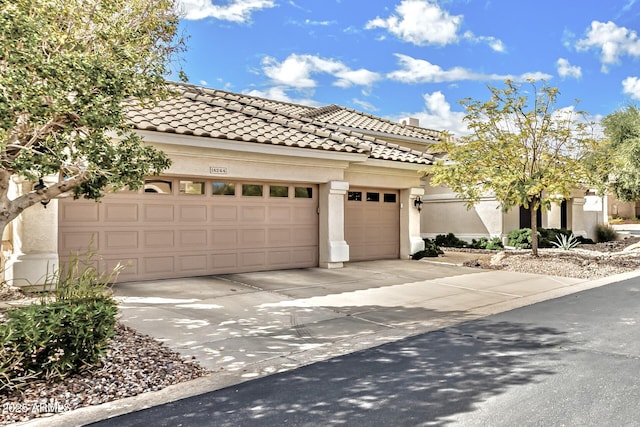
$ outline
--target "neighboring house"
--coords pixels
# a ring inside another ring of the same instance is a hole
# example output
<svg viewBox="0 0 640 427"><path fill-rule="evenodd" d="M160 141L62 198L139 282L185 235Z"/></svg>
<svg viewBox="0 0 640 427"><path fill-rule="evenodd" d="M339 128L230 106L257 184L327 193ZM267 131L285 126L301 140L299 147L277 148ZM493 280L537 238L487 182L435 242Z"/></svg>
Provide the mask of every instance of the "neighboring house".
<svg viewBox="0 0 640 427"><path fill-rule="evenodd" d="M174 164L161 176L147 179L142 192L121 191L107 195L100 203L68 197L52 201L46 210L38 205L25 211L13 228L14 254L8 264L7 277L18 282L23 278L34 284L73 252L86 250L90 245L100 254L104 269L122 262L130 265L121 275L121 280L141 280L304 267L340 268L347 261L407 257L423 247L420 229L420 214L413 201L424 193L419 171L431 163L432 157L423 151L427 145L446 136L442 133L397 123L338 106L315 108L175 83L176 97L147 110L131 102L128 116L135 129L146 141L167 153ZM401 143L423 148L419 150L404 147Z"/></svg>
<svg viewBox="0 0 640 427"><path fill-rule="evenodd" d="M488 195L473 207L468 210L464 200L459 198L448 188L443 186L433 187L428 186L429 178L425 177L427 195L422 197L423 205L423 212L421 228L423 236L432 238L439 234L451 232L461 239L469 241L483 237L501 237L504 241L509 232L516 229L531 227L530 211L521 207L512 209L506 212L501 209L500 204L495 198ZM601 198L591 195L583 190L574 190L568 200L559 200L559 203L552 203L549 211L538 211L537 223L539 227L550 228L564 228L571 229L575 235L580 235L584 237L595 238L595 226L606 221L606 200L603 206Z"/></svg>
<svg viewBox="0 0 640 427"><path fill-rule="evenodd" d="M175 83L176 96L149 109L130 103L128 117L135 130L144 140L167 153L174 164L159 177L148 177L141 192L122 191L108 194L100 203L69 197L53 200L46 209L38 206L27 209L5 233L4 249L12 247L5 278L18 284L39 283L73 252L84 252L91 246L101 255L101 269L107 270L119 263L129 264L120 277L120 281L143 280L305 267L339 268L349 261L406 258L423 247L422 238L452 232L462 238L504 235L521 225L518 211L503 213L489 197L471 211L445 187L432 188L422 176L434 159L427 151L430 144L448 137L447 133L420 128L414 118L398 123L335 105L317 108ZM577 195L563 205L542 216L542 226L555 227L566 226L586 235L595 215L583 212L584 198ZM32 183L16 182L15 192L30 192Z"/></svg>

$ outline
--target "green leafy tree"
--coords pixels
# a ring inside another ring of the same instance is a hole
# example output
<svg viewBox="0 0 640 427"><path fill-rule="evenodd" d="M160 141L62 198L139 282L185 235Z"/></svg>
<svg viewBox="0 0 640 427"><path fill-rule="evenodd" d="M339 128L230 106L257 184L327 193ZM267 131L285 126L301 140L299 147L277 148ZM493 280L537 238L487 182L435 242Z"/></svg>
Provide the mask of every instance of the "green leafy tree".
<svg viewBox="0 0 640 427"><path fill-rule="evenodd" d="M568 199L571 190L584 184L590 177L585 158L602 143L595 135L593 124L583 119L587 116L573 107L560 109L555 108L559 89L549 86L544 82L528 81L525 86L507 80L503 88L489 87L491 96L489 101L466 99L460 102L466 109L465 121L470 131L469 135L456 140L451 139L435 145L433 150L446 154L446 159L435 164L429 172L432 185L447 185L466 201L469 209L485 195L494 195L505 211L521 205L531 211L532 253L538 256L538 246L536 216L538 210L549 208L552 202L558 202L558 195Z"/></svg>
<svg viewBox="0 0 640 427"><path fill-rule="evenodd" d="M610 139L610 145L605 147L597 153L602 163L603 158L609 160L611 174L602 174L604 181L610 180L610 186L618 199L624 201L640 201L640 110L635 106L628 106L627 108L617 111L605 117L602 121L605 134Z"/></svg>
<svg viewBox="0 0 640 427"><path fill-rule="evenodd" d="M0 231L25 209L39 202L73 191L76 197L99 199L108 186L139 188L145 176L159 173L171 164L162 152L142 143L141 138L132 133L126 123L123 107L126 100L135 99L153 102L169 94L164 78L172 73L171 65L184 49L184 41L178 33L178 18L173 0L0 0L0 132ZM35 190L11 200L8 195L10 179L20 177L35 182L49 175L58 176L57 182Z"/></svg>

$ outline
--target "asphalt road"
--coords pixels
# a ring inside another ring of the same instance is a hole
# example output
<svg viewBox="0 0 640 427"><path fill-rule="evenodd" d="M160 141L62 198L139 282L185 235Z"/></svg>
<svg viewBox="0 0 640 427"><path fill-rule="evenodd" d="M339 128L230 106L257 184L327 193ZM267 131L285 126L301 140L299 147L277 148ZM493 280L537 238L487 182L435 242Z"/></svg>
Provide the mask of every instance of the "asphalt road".
<svg viewBox="0 0 640 427"><path fill-rule="evenodd" d="M107 420L93 425L106 426L497 426L640 426L640 277L549 301L315 364L292 371L263 378L228 388Z"/></svg>

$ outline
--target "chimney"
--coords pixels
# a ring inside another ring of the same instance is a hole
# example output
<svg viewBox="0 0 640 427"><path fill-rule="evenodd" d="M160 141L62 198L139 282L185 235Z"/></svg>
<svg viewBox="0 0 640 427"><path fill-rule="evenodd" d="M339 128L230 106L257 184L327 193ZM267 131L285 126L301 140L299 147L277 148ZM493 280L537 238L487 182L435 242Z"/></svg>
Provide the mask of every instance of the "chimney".
<svg viewBox="0 0 640 427"><path fill-rule="evenodd" d="M408 125L410 126L419 127L419 120L418 118L410 117L409 118L405 118L400 120L400 123L404 126Z"/></svg>

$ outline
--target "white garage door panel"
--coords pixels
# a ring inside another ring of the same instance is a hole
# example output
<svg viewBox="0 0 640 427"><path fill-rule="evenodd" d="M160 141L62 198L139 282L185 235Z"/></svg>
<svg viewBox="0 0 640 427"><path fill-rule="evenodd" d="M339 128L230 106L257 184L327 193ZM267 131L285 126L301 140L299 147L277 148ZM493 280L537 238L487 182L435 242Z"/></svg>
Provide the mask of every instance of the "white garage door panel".
<svg viewBox="0 0 640 427"><path fill-rule="evenodd" d="M277 184L289 189L289 197L270 197L269 184L263 184L263 196L242 196L242 183L235 182L235 195L190 195L178 193L180 178L160 178L171 183L174 193L168 194L122 192L108 195L99 203L83 200L61 199L59 205L59 250L63 260L69 253L86 251L90 244L102 257L101 265L105 269L113 268L120 261L130 265L120 276L120 281L124 281L179 277L288 268L316 267L318 260L317 186L303 184ZM311 188L311 198L296 197L295 187ZM211 180L202 180L207 190L211 189Z"/></svg>
<svg viewBox="0 0 640 427"><path fill-rule="evenodd" d="M345 202L345 239L349 245L350 261L356 261L382 259L391 259L399 257L399 192L395 190L363 188L351 188L347 194Z"/></svg>

